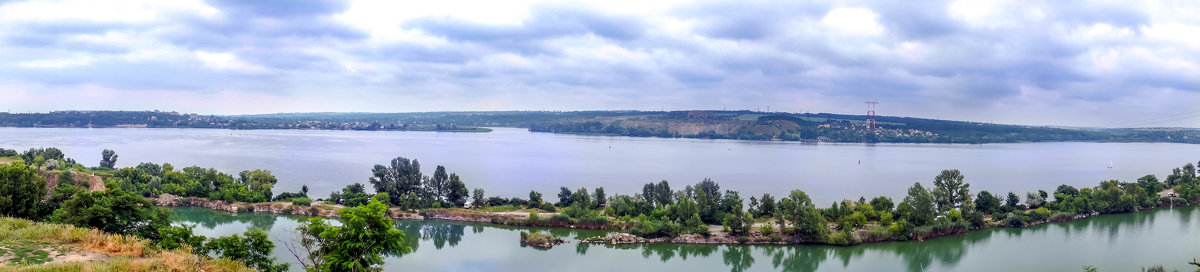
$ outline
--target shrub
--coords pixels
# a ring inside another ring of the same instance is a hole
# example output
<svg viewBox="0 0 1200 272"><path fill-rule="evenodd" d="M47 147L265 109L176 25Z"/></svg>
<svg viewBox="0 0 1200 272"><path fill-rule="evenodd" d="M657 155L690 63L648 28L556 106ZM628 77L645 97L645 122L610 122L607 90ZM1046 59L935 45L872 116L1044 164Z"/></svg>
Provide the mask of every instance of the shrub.
<svg viewBox="0 0 1200 272"><path fill-rule="evenodd" d="M775 232L773 225L769 224L764 224L758 228L761 235L766 236L768 236L776 233Z"/></svg>
<svg viewBox="0 0 1200 272"><path fill-rule="evenodd" d="M1052 213L1052 212L1044 207L1040 207L1032 211L1028 214L1030 218L1031 221L1039 221L1048 219Z"/></svg>
<svg viewBox="0 0 1200 272"><path fill-rule="evenodd" d="M292 201L293 205L302 206L310 206L312 201L308 198L306 197L302 197L300 198L296 198L292 199Z"/></svg>
<svg viewBox="0 0 1200 272"><path fill-rule="evenodd" d="M751 240L750 239L750 238L746 236L738 236L736 239L737 242L740 243L745 243Z"/></svg>
<svg viewBox="0 0 1200 272"><path fill-rule="evenodd" d="M554 212L558 210L557 209L553 204L549 203L542 203L539 208L546 211L550 212Z"/></svg>
<svg viewBox="0 0 1200 272"><path fill-rule="evenodd" d="M1003 222L1005 226L1014 227L1024 227L1027 223L1027 219L1023 215L1018 212L1013 212L1007 213L1007 215Z"/></svg>

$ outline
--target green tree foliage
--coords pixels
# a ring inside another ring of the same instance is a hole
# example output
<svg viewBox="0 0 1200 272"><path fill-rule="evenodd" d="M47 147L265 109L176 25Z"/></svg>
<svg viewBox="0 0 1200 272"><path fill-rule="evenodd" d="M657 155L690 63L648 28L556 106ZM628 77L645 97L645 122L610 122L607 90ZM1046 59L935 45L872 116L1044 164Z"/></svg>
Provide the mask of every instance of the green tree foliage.
<svg viewBox="0 0 1200 272"><path fill-rule="evenodd" d="M366 193L364 184L359 183L354 183L343 188L341 193L337 195L337 199L333 199L334 195L331 195L331 200L338 204L341 204L347 207L355 207L367 204L369 201L370 196Z"/></svg>
<svg viewBox="0 0 1200 272"><path fill-rule="evenodd" d="M531 190L529 194L529 199L530 205L539 204L542 202L542 194L535 191Z"/></svg>
<svg viewBox="0 0 1200 272"><path fill-rule="evenodd" d="M607 197L603 187L599 187L594 190L594 194L592 198L594 199L594 203L593 207L597 208L601 208L607 206Z"/></svg>
<svg viewBox="0 0 1200 272"><path fill-rule="evenodd" d="M46 193L46 180L38 175L36 170L19 161L11 164L0 164L0 215L13 217L28 218L34 218L38 213L39 204Z"/></svg>
<svg viewBox="0 0 1200 272"><path fill-rule="evenodd" d="M558 195L559 200L556 206L564 207L572 205L572 192L568 187L562 186Z"/></svg>
<svg viewBox="0 0 1200 272"><path fill-rule="evenodd" d="M391 205L399 205L404 197L410 195L410 193L421 194L423 193L421 188L423 177L421 173L420 165L417 160L410 160L401 156L393 159L389 165L375 165L372 171L373 176L369 179L369 183L373 185L376 192L387 192L391 198Z"/></svg>
<svg viewBox="0 0 1200 272"><path fill-rule="evenodd" d="M969 184L964 182L964 177L959 170L955 169L943 170L939 175L935 177L933 184L933 195L936 202L938 212L944 212L954 208L958 208L962 202L970 201Z"/></svg>
<svg viewBox="0 0 1200 272"><path fill-rule="evenodd" d="M32 148L22 153L20 156L26 165L40 165L43 163L36 163L37 161L46 162L44 161L70 160L64 157L64 153L58 148L51 147L49 148Z"/></svg>
<svg viewBox="0 0 1200 272"><path fill-rule="evenodd" d="M891 212L895 205L892 199L888 197L882 196L878 196L880 197L873 198L870 203L874 209L875 208L878 212Z"/></svg>
<svg viewBox="0 0 1200 272"><path fill-rule="evenodd" d="M50 221L83 227L96 228L104 232L136 235L154 240L158 240L158 229L169 225L169 214L165 208L155 206L152 202L140 196L129 193L119 188L109 188L103 191L78 193L73 198L64 202L61 208L55 211Z"/></svg>
<svg viewBox="0 0 1200 272"><path fill-rule="evenodd" d="M101 168L106 168L113 169L117 160L118 156L115 151L107 149L102 150L102 159L99 164Z"/></svg>
<svg viewBox="0 0 1200 272"><path fill-rule="evenodd" d="M425 186L428 192L434 196L435 201L441 202L448 193L449 189L448 187L449 177L444 166L438 165L432 177L426 180L426 184Z"/></svg>
<svg viewBox="0 0 1200 272"><path fill-rule="evenodd" d="M275 257L271 257L271 252L274 247L274 243L269 240L267 233L259 229L250 229L244 233L244 237L235 234L230 236L219 237L208 242L204 246L207 251L211 252L216 256L244 262L248 266L264 272L280 272L288 270L289 265L285 263L281 264L275 264Z"/></svg>
<svg viewBox="0 0 1200 272"><path fill-rule="evenodd" d="M481 188L475 188L472 192L472 207L475 208L484 207L485 203L484 204L485 196L485 191Z"/></svg>
<svg viewBox="0 0 1200 272"><path fill-rule="evenodd" d="M289 200L297 198L308 198L308 188L306 185L302 185L301 191L296 193L288 192L283 192L273 197L272 200L273 201Z"/></svg>
<svg viewBox="0 0 1200 272"><path fill-rule="evenodd" d="M380 271L384 256L397 256L408 253L411 249L403 243L405 234L393 226L391 219L387 217L387 205L377 201L373 201L366 205L354 208L345 208L340 211L342 226L333 226L324 219L312 218L298 229L301 236L299 243L307 253L307 260L301 259L301 263L306 269L324 271Z"/></svg>
<svg viewBox="0 0 1200 272"><path fill-rule="evenodd" d="M936 216L937 212L934 201L934 196L923 186L918 182L909 188L907 196L903 200L902 204L906 204L912 208L912 211L904 214L904 218L909 222L916 226L923 226L933 222L933 220Z"/></svg>
<svg viewBox="0 0 1200 272"><path fill-rule="evenodd" d="M997 197L987 191L980 191L974 201L975 207L977 211L987 214L995 214L1000 211L1001 204L1001 200Z"/></svg>
<svg viewBox="0 0 1200 272"><path fill-rule="evenodd" d="M663 208L667 207L669 205L673 204L673 192L667 180L662 180L653 186L653 193L652 193L654 201L658 207Z"/></svg>
<svg viewBox="0 0 1200 272"><path fill-rule="evenodd" d="M1020 204L1020 199L1018 195L1012 192L1008 192L1006 200L1005 203L1005 207L1007 208L1014 209L1018 208L1019 202Z"/></svg>
<svg viewBox="0 0 1200 272"><path fill-rule="evenodd" d="M755 216L762 218L766 218L773 217L775 212L777 209L775 198L769 194L764 193L759 201L759 205L756 209L757 213Z"/></svg>
<svg viewBox="0 0 1200 272"><path fill-rule="evenodd" d="M238 182L247 187L251 197L245 201L256 203L269 201L273 195L271 191L274 185L278 182L277 178L273 176L271 172L267 170L256 169L254 170L248 170L240 172L238 176Z"/></svg>
<svg viewBox="0 0 1200 272"><path fill-rule="evenodd" d="M703 222L711 224L719 224L723 218L720 202L721 198L720 187L716 182L708 178L706 178L695 186L695 197L700 210L700 216Z"/></svg>
<svg viewBox="0 0 1200 272"><path fill-rule="evenodd" d="M206 250L203 245L207 239L205 236L195 235L193 231L195 225L182 224L181 226L168 226L158 229L158 233L160 238L158 242L159 247L166 250L172 250L180 248L186 245L190 246L194 252L201 254L206 254Z"/></svg>
<svg viewBox="0 0 1200 272"><path fill-rule="evenodd" d="M725 213L722 225L729 230L731 235L738 236L748 235L753 223L753 217L747 213L743 212L743 207L741 199L737 197L731 197L723 200L723 203L729 207L729 211ZM735 192L732 196L736 196Z"/></svg>
<svg viewBox="0 0 1200 272"><path fill-rule="evenodd" d="M446 197L447 201L457 207L464 207L469 196L469 192L465 184L457 174L451 173L449 177L448 185L448 189Z"/></svg>
<svg viewBox="0 0 1200 272"><path fill-rule="evenodd" d="M776 216L790 221L793 226L794 235L797 235L801 241L810 242L824 242L828 240L830 235L830 231L826 226L826 220L816 208L809 197L805 192L798 190L792 190L788 197L780 200L779 206L780 208Z"/></svg>

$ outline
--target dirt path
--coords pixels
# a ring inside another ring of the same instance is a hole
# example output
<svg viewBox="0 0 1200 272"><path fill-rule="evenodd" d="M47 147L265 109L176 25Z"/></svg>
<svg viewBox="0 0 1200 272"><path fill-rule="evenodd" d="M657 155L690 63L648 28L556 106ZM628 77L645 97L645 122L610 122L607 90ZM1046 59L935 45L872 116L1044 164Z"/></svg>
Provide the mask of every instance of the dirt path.
<svg viewBox="0 0 1200 272"><path fill-rule="evenodd" d="M97 260L104 260L112 257L101 253L86 250L82 248L71 246L63 246L50 244L42 242L35 242L24 241L8 243L0 246L0 266L12 264L39 264L88 261Z"/></svg>

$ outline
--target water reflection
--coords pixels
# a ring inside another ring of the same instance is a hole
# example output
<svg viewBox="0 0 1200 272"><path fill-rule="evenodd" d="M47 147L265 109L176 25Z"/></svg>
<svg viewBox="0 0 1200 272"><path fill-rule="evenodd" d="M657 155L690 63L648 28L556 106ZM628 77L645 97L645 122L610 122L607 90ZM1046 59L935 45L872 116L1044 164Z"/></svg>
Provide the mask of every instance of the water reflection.
<svg viewBox="0 0 1200 272"><path fill-rule="evenodd" d="M1190 244L1200 240L1194 233L1191 217L1198 216L1195 207L1117 215L1107 215L1063 223L1054 223L1019 229L1006 228L975 231L961 236L945 237L919 242L894 242L845 247L806 245L757 245L638 244L630 245L587 244L573 242L584 238L604 235L611 232L588 230L523 228L441 221L396 221L396 226L406 233L405 244L414 250L412 254L388 259L389 267L402 267L416 264L433 271L479 268L493 268L502 271L516 270L511 266L528 261L547 261L563 265L583 265L593 270L649 269L656 270L710 270L720 266L733 272L750 271L892 271L897 270L918 271L967 270L980 271L1038 269L1050 270L1071 269L1087 264L1105 266L1106 270L1121 270L1126 265L1100 256L1137 254L1157 245L1169 245L1173 242ZM305 218L259 214L232 214L202 209L174 209L177 221L228 234L244 231L242 226L269 229L274 240L290 238L290 231ZM550 249L522 246L517 238L520 231L538 231L569 239L575 244L564 244ZM1171 264L1166 261L1184 256L1190 247L1183 246L1178 253L1154 251L1155 258L1137 255L1142 264ZM1044 253L1025 257L1026 262L1014 263L1006 260L1032 250ZM459 267L443 263L452 259L471 266ZM291 255L279 255L286 261Z"/></svg>
<svg viewBox="0 0 1200 272"><path fill-rule="evenodd" d="M253 228L265 230L270 230L280 216L275 215L251 213L234 213L222 212L201 208L176 208L172 209L173 215L177 222L182 222L190 224L195 224L202 227L211 229L221 225L225 225L233 223L248 223Z"/></svg>

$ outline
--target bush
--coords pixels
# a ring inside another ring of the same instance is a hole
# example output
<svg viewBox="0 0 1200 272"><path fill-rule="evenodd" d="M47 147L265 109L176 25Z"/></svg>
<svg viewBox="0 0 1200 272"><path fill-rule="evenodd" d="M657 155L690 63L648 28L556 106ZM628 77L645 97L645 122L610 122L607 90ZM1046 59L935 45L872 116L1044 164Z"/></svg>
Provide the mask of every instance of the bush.
<svg viewBox="0 0 1200 272"><path fill-rule="evenodd" d="M548 212L555 212L558 210L557 209L553 204L549 203L541 203L539 208Z"/></svg>
<svg viewBox="0 0 1200 272"><path fill-rule="evenodd" d="M895 235L896 239L903 241L907 240L911 237L912 231L910 226L906 219L902 219L889 227L889 231L894 235Z"/></svg>
<svg viewBox="0 0 1200 272"><path fill-rule="evenodd" d="M736 239L737 242L740 243L746 243L751 240L750 239L750 238L746 236L738 236Z"/></svg>
<svg viewBox="0 0 1200 272"><path fill-rule="evenodd" d="M1014 227L1024 227L1027 223L1027 218L1018 212L1014 212L1007 213L1007 215L1003 222L1005 226Z"/></svg>
<svg viewBox="0 0 1200 272"><path fill-rule="evenodd" d="M1031 212L1030 211L1028 215L1031 221L1039 221L1048 219L1052 213L1052 212L1044 207L1040 207Z"/></svg>
<svg viewBox="0 0 1200 272"><path fill-rule="evenodd" d="M293 204L293 205L302 206L310 206L312 202L310 198L304 197L300 197L302 198L295 198L291 200Z"/></svg>
<svg viewBox="0 0 1200 272"><path fill-rule="evenodd" d="M776 233L775 232L773 225L769 224L764 224L758 228L761 235L766 236L768 236Z"/></svg>

